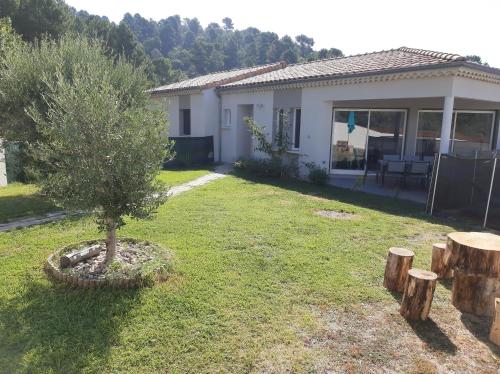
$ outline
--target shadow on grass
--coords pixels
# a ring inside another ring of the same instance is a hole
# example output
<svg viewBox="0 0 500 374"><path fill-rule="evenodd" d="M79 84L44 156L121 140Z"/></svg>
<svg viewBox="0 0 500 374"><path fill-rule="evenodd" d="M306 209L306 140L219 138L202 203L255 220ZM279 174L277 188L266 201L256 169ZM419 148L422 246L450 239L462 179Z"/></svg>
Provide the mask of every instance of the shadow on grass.
<svg viewBox="0 0 500 374"><path fill-rule="evenodd" d="M23 279L23 286L17 296L0 304L0 365L5 372L14 372L18 370L65 373L72 372L80 372L83 368L93 367L97 369L107 361L112 346L118 343L121 327L126 321L127 314L139 304L141 297L140 290L101 289L95 290L73 290L47 283L33 280L29 278Z"/></svg>
<svg viewBox="0 0 500 374"><path fill-rule="evenodd" d="M437 324L430 318L424 321L408 321L408 323L413 330L419 338L421 340L425 343L427 347L433 350L438 351L445 353L454 355L457 351L457 347L449 338Z"/></svg>
<svg viewBox="0 0 500 374"><path fill-rule="evenodd" d="M453 286L453 279L451 278L447 279L439 279L438 281L442 286L451 291Z"/></svg>
<svg viewBox="0 0 500 374"><path fill-rule="evenodd" d="M263 184L271 185L310 196L339 201L340 202L395 215L420 219L431 223L447 225L461 231L477 229L475 225L465 221L433 216L429 216L425 211L425 206L414 202L402 200L395 198L370 194L364 192L351 190L328 185L320 186L300 180L288 179L268 178L255 176L245 172L237 171L233 171L233 175L245 180L250 183Z"/></svg>
<svg viewBox="0 0 500 374"><path fill-rule="evenodd" d="M489 340L489 334L492 322L492 319L488 317L480 317L470 314L466 313L462 313L461 320L464 325L478 340L483 342L490 350L498 356L500 356L500 347L497 346Z"/></svg>
<svg viewBox="0 0 500 374"><path fill-rule="evenodd" d="M4 196L0 197L0 223L4 223L18 219L33 216L42 215L49 212L55 211L60 209L50 202L46 200L41 196L36 194L31 195L24 195Z"/></svg>

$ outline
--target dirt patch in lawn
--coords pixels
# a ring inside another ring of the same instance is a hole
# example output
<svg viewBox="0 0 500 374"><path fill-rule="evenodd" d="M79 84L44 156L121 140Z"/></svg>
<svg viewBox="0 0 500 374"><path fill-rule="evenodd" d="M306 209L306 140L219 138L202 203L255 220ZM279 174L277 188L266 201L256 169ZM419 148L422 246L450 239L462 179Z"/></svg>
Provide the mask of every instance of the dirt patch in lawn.
<svg viewBox="0 0 500 374"><path fill-rule="evenodd" d="M308 339L311 348L320 356L315 362L315 370L319 372L378 373L497 373L500 367L500 350L488 341L489 319L481 318L461 313L450 305L448 300L439 300L431 311L431 319L424 322L409 323L398 313L399 303L395 300L391 302L382 302L317 312L320 323L324 328Z"/></svg>
<svg viewBox="0 0 500 374"><path fill-rule="evenodd" d="M352 213L351 213L341 210L342 211L328 210L315 210L314 213L316 215L327 218L337 220L348 220L353 218L356 216Z"/></svg>

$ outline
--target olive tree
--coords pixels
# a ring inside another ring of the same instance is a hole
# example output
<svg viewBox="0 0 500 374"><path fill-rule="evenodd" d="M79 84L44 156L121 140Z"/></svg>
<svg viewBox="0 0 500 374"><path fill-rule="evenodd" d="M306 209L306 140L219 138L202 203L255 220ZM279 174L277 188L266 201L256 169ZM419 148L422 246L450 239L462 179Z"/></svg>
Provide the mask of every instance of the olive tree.
<svg viewBox="0 0 500 374"><path fill-rule="evenodd" d="M39 172L42 192L66 209L90 211L95 212L100 229L106 231L107 264L113 259L116 249L116 229L123 225L125 216L140 219L150 217L166 198L166 187L157 181L156 177L163 161L169 156L170 148L168 142L166 117L164 112L148 109L147 79L143 69L135 68L123 60L114 61L107 57L103 46L97 42L84 39L73 39L66 37L59 43L53 45L54 50L79 45L78 60L73 56L74 63L69 66L64 63L64 52L56 68L42 74L42 79L45 90L43 94L44 105L32 105L26 110L35 125L35 130L42 136L32 147L34 157L43 167Z"/></svg>

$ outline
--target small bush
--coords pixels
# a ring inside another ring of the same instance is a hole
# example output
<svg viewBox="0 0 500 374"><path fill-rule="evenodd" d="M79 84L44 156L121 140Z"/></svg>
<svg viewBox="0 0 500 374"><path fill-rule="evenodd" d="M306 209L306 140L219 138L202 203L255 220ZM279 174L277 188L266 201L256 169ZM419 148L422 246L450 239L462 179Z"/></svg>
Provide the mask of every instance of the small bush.
<svg viewBox="0 0 500 374"><path fill-rule="evenodd" d="M283 163L279 158L273 157L271 158L255 158L244 160L239 160L234 163L234 168L238 170L242 170L260 177L285 178L295 178L298 174L298 169L296 165L291 163Z"/></svg>
<svg viewBox="0 0 500 374"><path fill-rule="evenodd" d="M328 173L326 169L321 167L313 162L309 162L311 163L306 163L305 165L309 170L309 172L308 177L311 182L317 185L325 185L328 179Z"/></svg>

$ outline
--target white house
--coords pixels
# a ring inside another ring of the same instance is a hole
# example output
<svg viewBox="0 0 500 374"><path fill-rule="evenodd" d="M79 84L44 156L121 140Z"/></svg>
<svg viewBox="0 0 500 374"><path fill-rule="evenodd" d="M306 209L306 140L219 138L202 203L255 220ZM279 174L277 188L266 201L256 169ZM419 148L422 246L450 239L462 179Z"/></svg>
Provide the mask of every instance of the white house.
<svg viewBox="0 0 500 374"><path fill-rule="evenodd" d="M221 118L221 99L217 88L225 84L282 68L284 63L276 63L267 65L214 73L159 87L150 91L154 104L166 110L169 123L169 136L173 138L186 137L194 137L199 138L212 137L213 141L214 160L220 160Z"/></svg>
<svg viewBox="0 0 500 374"><path fill-rule="evenodd" d="M152 97L168 110L171 136L213 136L216 161L228 162L255 156L254 145L242 118L249 116L265 128L270 140L279 128L286 128L290 141L290 154L295 156L301 165L312 161L326 168L333 174L359 174L376 168L378 160L385 155L428 157L436 153L466 153L499 149L500 70L470 62L458 55L402 47L397 49L291 65L277 64L213 74L158 88L152 91Z"/></svg>

